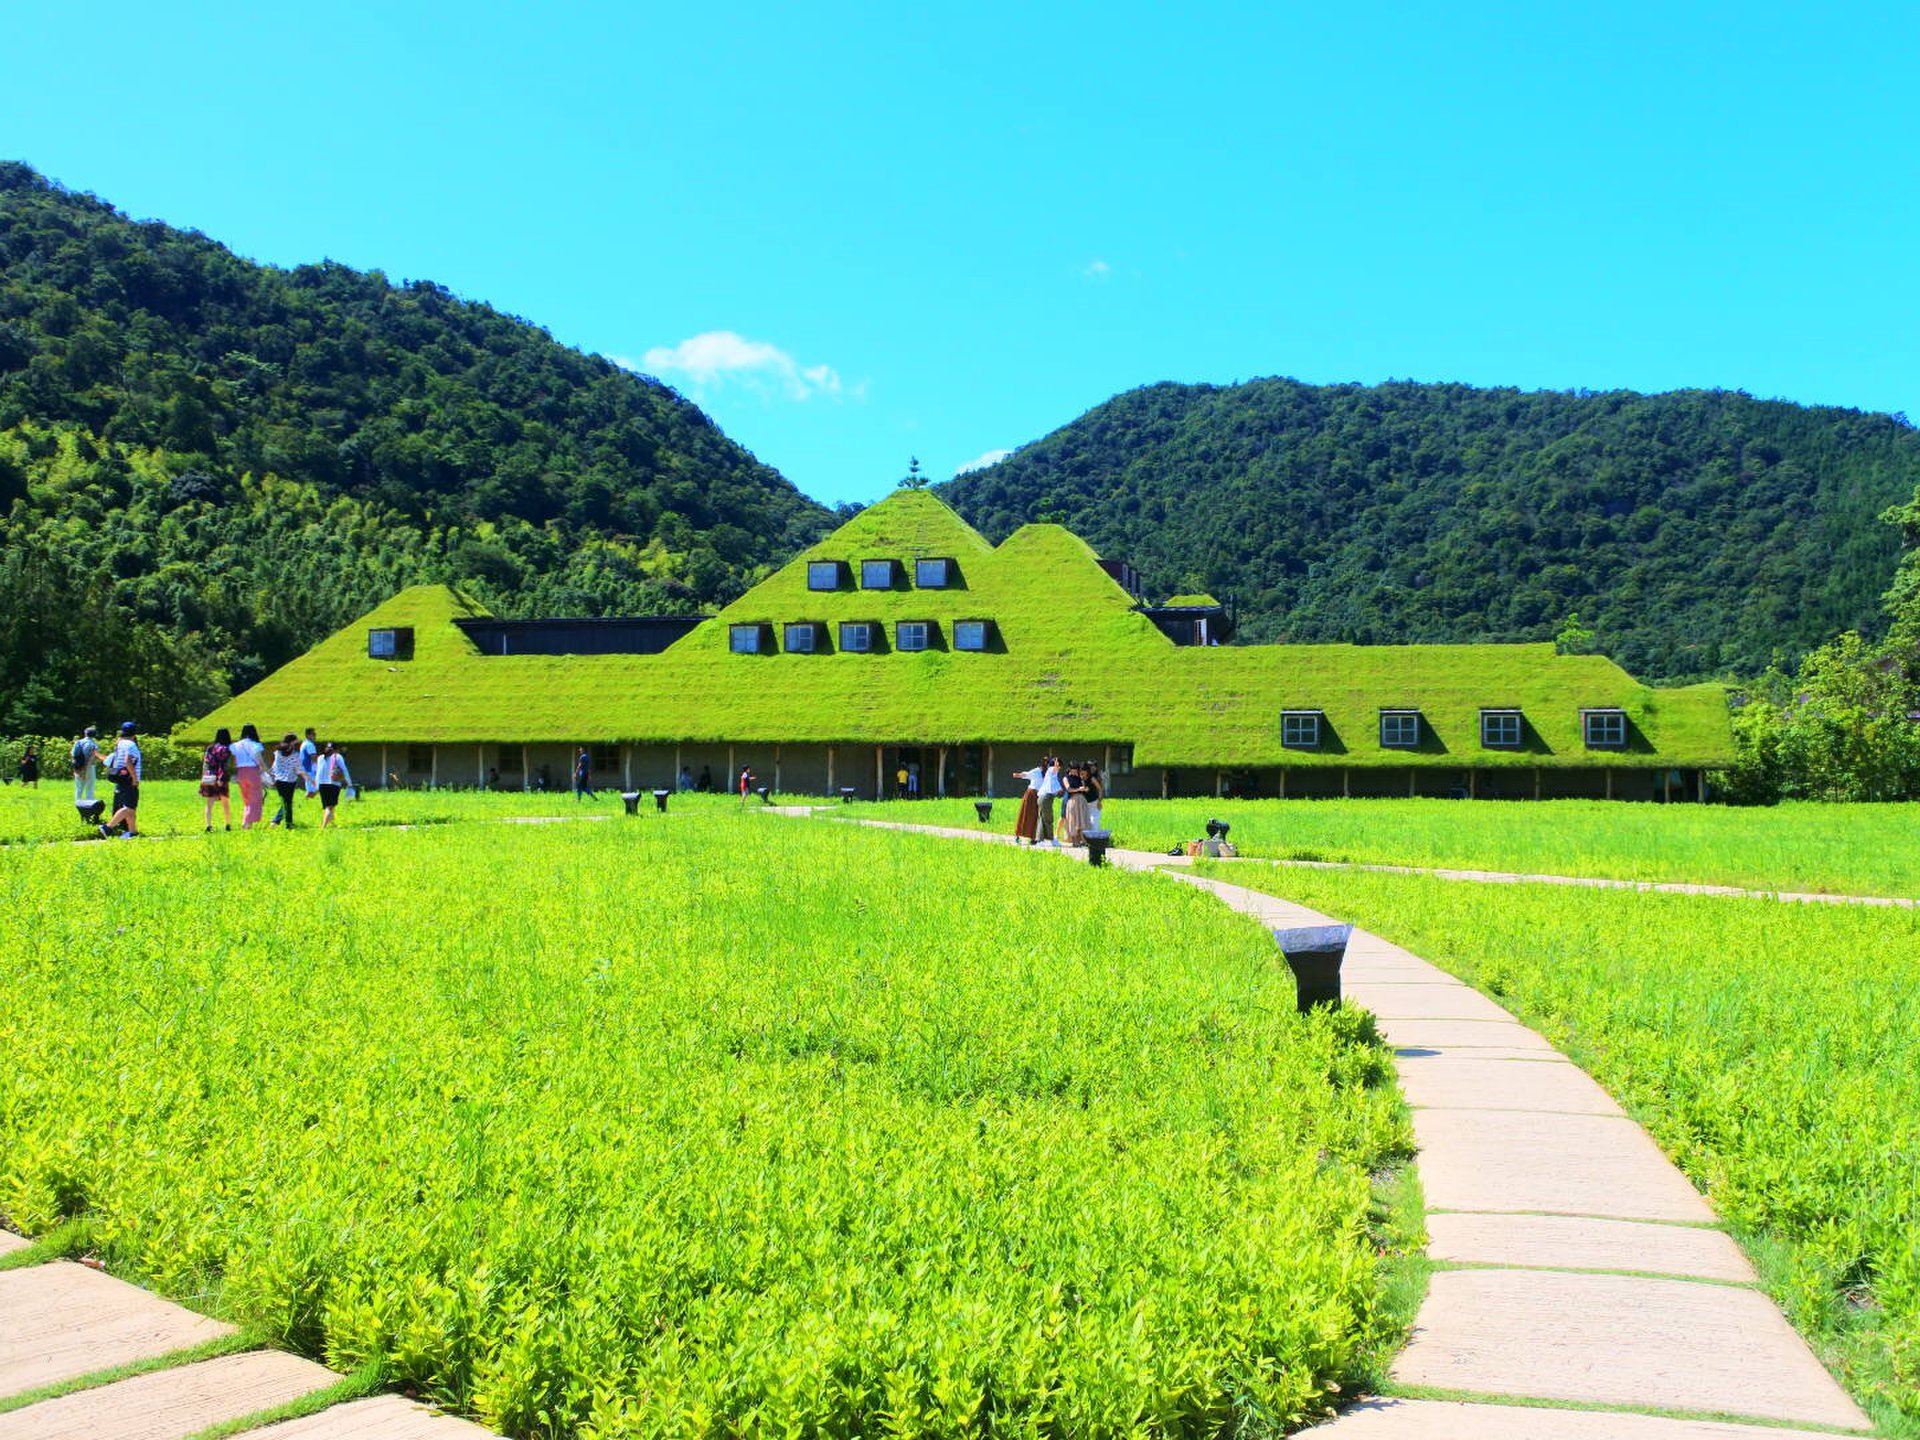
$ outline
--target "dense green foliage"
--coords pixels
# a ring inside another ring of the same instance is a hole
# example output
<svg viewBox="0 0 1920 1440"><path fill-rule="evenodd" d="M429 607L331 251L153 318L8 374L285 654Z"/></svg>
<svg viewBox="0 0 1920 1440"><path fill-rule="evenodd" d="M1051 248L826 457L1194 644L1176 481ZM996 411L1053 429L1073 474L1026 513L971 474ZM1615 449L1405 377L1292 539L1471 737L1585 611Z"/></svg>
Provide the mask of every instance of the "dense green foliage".
<svg viewBox="0 0 1920 1440"><path fill-rule="evenodd" d="M1122 872L1051 866L1046 923L1034 925L1032 856L714 810L648 822L336 832L0 849L7 893L114 894L110 913L76 902L0 917L10 973L0 1043L0 1219L35 1233L75 1216L105 1262L345 1367L377 1357L392 1379L518 1436L1265 1435L1301 1423L1390 1346L1373 1218L1374 1172L1404 1156L1409 1139L1386 1052L1358 1014L1299 1017L1266 933L1202 895Z"/></svg>
<svg viewBox="0 0 1920 1440"><path fill-rule="evenodd" d="M1920 1049L1920 912L1520 886L1503 888L1494 904L1483 887L1421 877L1304 871L1235 864L1213 872L1359 922L1472 982L1565 1049L1643 1123L1754 1252L1769 1287L1854 1392L1900 1434L1920 1433L1920 1108Z"/></svg>
<svg viewBox="0 0 1920 1440"><path fill-rule="evenodd" d="M1882 804L1824 805L1786 804L1764 811L1685 803L1658 805L1578 800L1480 803L1427 798L1338 800L1120 800L1107 802L1102 818L1120 847L1160 852L1203 836L1209 817L1229 821L1231 841L1245 858L1486 870L1652 882L1689 882L1769 890L1920 898L1920 856L1913 844L1915 815L1901 806ZM1018 802L1002 798L987 825L978 823L972 800L864 802L828 808L830 816L1012 832Z"/></svg>
<svg viewBox="0 0 1920 1440"><path fill-rule="evenodd" d="M1245 638L1381 643L1549 640L1576 610L1596 647L1645 680L1759 673L1778 652L1798 653L1845 629L1872 626L1895 563L1896 536L1874 518L1920 483L1920 434L1899 418L1711 392L1573 394L1414 384L1313 386L1275 378L1233 386L1159 384L1118 396L992 467L954 479L942 493L990 537L1035 518L1062 521L1104 554L1133 560L1164 594L1174 590L1236 595Z"/></svg>
<svg viewBox="0 0 1920 1440"><path fill-rule="evenodd" d="M818 536L829 517L667 387L556 343L545 331L423 281L401 285L330 262L283 270L250 263L197 233L129 220L98 200L56 188L23 165L0 163L0 722L0 732L53 729L125 711L156 725L205 710L233 684L249 683L409 582L458 579L498 614L666 612L726 601L771 562Z"/></svg>

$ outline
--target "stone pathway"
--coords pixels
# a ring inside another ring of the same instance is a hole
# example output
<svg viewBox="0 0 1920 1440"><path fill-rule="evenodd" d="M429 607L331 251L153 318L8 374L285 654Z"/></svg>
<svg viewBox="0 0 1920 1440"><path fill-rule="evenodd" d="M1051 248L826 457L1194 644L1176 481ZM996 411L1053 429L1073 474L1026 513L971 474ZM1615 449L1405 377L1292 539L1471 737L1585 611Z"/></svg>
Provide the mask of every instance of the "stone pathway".
<svg viewBox="0 0 1920 1440"><path fill-rule="evenodd" d="M86 1266L62 1260L0 1271L0 1401L134 1364L158 1364L136 1375L88 1386L0 1413L0 1440L185 1440L210 1426L240 1421L325 1390L343 1378L312 1362L279 1351L261 1350L188 1361L181 1352L232 1336L234 1329ZM490 1432L467 1422L444 1417L396 1395L338 1404L307 1417L244 1432L250 1440L491 1440ZM19 1250L28 1242L0 1231L0 1255Z"/></svg>
<svg viewBox="0 0 1920 1440"><path fill-rule="evenodd" d="M1459 1400L1381 1398L1356 1405L1313 1433L1351 1440L1747 1440L1870 1429L1870 1423L1758 1286L1754 1270L1698 1192L1599 1085L1493 1001L1401 947L1356 929L1342 970L1345 996L1373 1012L1390 1044L1413 1117L1435 1270L1411 1338L1390 1372L1396 1385L1426 1396L1455 1395ZM1317 911L1181 868L1171 857L1115 850L1112 862L1201 888L1270 928L1333 923ZM885 824L958 838L1007 842L1008 836L955 828Z"/></svg>

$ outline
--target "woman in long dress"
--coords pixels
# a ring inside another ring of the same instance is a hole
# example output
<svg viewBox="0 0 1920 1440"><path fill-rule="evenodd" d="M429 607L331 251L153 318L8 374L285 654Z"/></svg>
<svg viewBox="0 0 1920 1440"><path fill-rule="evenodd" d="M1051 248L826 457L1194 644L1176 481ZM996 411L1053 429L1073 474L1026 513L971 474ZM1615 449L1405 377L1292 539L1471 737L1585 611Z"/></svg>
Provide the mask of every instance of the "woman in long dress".
<svg viewBox="0 0 1920 1440"><path fill-rule="evenodd" d="M1042 773L1042 767L1037 767L1030 771L1014 772L1014 778L1025 783L1025 789L1021 799L1016 821L1016 844L1024 843L1030 845L1036 843L1039 826L1039 780Z"/></svg>
<svg viewBox="0 0 1920 1440"><path fill-rule="evenodd" d="M1088 795L1085 774L1082 766L1075 764L1068 769L1064 778L1064 799L1061 823L1061 840L1068 846L1083 846L1085 833L1088 827Z"/></svg>

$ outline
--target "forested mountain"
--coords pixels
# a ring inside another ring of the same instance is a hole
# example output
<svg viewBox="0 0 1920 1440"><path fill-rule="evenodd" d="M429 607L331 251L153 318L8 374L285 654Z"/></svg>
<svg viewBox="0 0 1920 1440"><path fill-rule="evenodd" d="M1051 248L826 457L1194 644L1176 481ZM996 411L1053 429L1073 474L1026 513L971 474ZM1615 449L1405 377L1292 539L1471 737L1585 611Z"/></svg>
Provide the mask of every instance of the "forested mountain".
<svg viewBox="0 0 1920 1440"><path fill-rule="evenodd" d="M0 733L53 730L127 714L164 725L255 679L406 582L458 580L498 614L677 611L727 601L762 569L819 535L833 519L669 388L558 344L545 331L424 281L401 285L330 262L284 270L251 263L197 233L132 221L97 199L56 187L22 164L0 165Z"/></svg>
<svg viewBox="0 0 1920 1440"><path fill-rule="evenodd" d="M1765 401L1734 392L1525 392L1444 384L1310 385L1273 378L1232 386L1158 384L1121 395L993 466L955 479L942 492L973 523L997 539L1027 519L1059 519L1105 554L1132 560L1163 594L1199 591L1238 596L1243 638L1372 642L1549 640L1574 611L1598 648L1650 681L1761 672L1775 655L1811 649L1845 628L1877 629L1901 537L1879 514L1913 498L1920 479L1920 434L1900 417Z"/></svg>

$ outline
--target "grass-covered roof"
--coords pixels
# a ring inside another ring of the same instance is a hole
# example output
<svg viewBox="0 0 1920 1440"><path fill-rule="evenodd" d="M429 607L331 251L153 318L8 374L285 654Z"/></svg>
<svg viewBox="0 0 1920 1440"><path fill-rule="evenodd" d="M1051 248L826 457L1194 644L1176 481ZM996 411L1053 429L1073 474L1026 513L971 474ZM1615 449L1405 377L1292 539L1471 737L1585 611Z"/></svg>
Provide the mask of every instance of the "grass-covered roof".
<svg viewBox="0 0 1920 1440"><path fill-rule="evenodd" d="M1027 525L995 548L929 492L905 489L859 514L660 655L482 656L452 622L479 612L443 586L412 587L184 731L192 739L251 720L265 733L311 726L348 742L676 742L1134 744L1137 765L1671 765L1687 767L1725 764L1733 747L1721 688L1649 689L1601 656L1558 656L1551 645L1176 647L1100 567L1086 544L1057 525ZM743 655L730 651L730 625L783 624L822 622L820 653ZM1589 752L1582 741L1582 708L1620 707L1630 720L1626 752ZM1528 723L1518 752L1480 749L1480 708L1518 707ZM1426 720L1419 751L1382 750L1377 719L1381 707L1419 708ZM1317 751L1282 748L1279 715L1286 708L1322 711L1324 739ZM368 659L368 628L413 626L412 660ZM871 655L838 652L840 621L880 622L882 643ZM892 645L895 621L933 621L934 649L901 654ZM913 560L952 559L956 583L949 589L915 588ZM954 621L993 621L987 653L952 651ZM895 589L859 589L860 560L899 559ZM841 589L809 590L807 561L844 560Z"/></svg>

